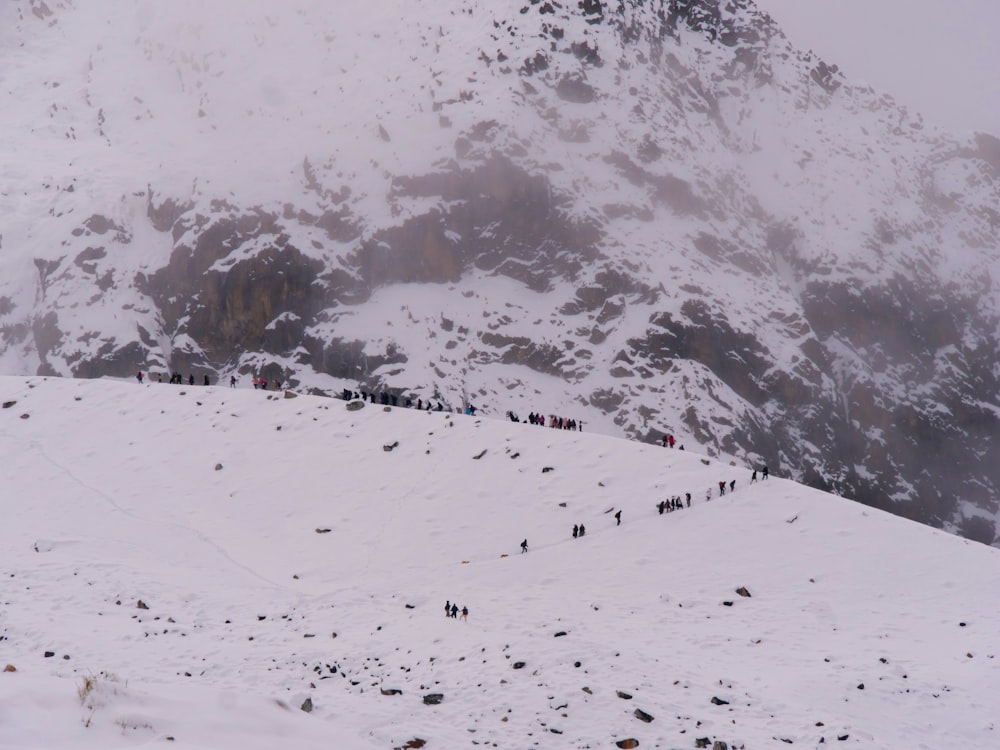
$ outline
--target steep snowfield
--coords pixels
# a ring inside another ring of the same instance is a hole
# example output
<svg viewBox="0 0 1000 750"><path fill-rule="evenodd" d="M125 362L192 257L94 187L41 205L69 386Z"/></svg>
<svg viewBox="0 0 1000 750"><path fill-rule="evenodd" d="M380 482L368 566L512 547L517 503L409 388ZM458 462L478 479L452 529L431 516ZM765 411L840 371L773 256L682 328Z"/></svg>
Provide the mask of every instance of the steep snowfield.
<svg viewBox="0 0 1000 750"><path fill-rule="evenodd" d="M17 669L0 673L0 746L7 748L106 748L169 744L178 748L394 748L420 737L431 748L609 747L631 737L643 748L693 747L702 736L745 748L784 747L926 748L993 747L999 743L1000 675L995 642L1000 623L1000 552L774 477L751 485L749 469L682 451L496 420L368 405L352 413L343 401L241 389L10 377L0 379L0 503L0 661ZM658 516L657 501L691 491L692 508ZM470 607L468 622L443 618L445 599ZM737 489L718 498L718 481L734 481ZM586 537L571 538L574 523L586 524ZM425 705L422 697L442 693L440 705Z"/></svg>

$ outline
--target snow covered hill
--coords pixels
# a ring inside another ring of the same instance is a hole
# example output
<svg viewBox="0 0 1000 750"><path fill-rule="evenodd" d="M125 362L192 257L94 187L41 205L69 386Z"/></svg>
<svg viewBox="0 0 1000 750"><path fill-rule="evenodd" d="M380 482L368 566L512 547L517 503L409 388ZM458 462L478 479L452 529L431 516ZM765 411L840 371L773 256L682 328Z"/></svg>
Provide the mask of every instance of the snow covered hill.
<svg viewBox="0 0 1000 750"><path fill-rule="evenodd" d="M881 748L993 747L999 742L1000 686L995 636L1000 626L1000 552L776 477L750 484L750 469L697 454L596 435L445 413L367 406L352 412L344 401L253 390L33 377L0 379L0 484L4 521L0 526L0 665L0 746L7 748L114 748L167 743L177 748L567 747L695 748L702 738L736 748L791 746ZM689 492L692 507L660 515L656 503ZM469 608L468 621L443 617L445 599ZM735 490L718 497L719 481L735 481ZM586 525L585 537L573 539L573 524Z"/></svg>
<svg viewBox="0 0 1000 750"><path fill-rule="evenodd" d="M846 80L834 64L797 50L750 0L657 0L497 3L465 0L331 4L315 0L202 2L11 0L0 7L0 147L5 156L0 208L0 368L4 373L91 377L137 371L258 374L328 394L359 387L432 395L456 407L470 401L496 414L534 411L575 416L596 431L651 441L670 431L689 447L771 465L779 474L992 544L1000 515L999 288L1000 141L991 135L943 134L884 94Z"/></svg>

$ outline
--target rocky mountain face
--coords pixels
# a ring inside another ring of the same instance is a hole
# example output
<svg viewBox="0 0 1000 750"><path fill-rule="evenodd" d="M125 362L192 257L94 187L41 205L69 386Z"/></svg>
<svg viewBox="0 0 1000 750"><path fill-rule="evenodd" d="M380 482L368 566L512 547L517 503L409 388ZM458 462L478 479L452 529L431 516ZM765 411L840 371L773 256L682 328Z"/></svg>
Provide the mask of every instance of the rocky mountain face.
<svg viewBox="0 0 1000 750"><path fill-rule="evenodd" d="M990 135L954 136L938 132L884 94L847 81L834 66L797 50L750 0L529 0L505 8L477 0L372 1L363 14L331 9L316 0L292 0L278 12L267 3L123 3L115 8L20 0L1 11L6 94L3 148L14 155L0 199L5 221L0 247L0 365L6 371L89 377L163 371L260 374L322 393L361 386L504 411L573 415L591 429L654 441L669 431L689 448L733 455L815 486L992 544L1000 515L999 364L1000 141Z"/></svg>

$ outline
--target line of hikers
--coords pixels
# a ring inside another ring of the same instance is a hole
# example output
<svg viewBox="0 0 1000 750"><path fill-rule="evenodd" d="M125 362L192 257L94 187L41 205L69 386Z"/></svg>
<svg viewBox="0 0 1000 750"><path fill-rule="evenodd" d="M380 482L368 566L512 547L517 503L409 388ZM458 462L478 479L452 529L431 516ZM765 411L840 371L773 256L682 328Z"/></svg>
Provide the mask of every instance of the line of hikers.
<svg viewBox="0 0 1000 750"><path fill-rule="evenodd" d="M169 377L168 384L182 384L185 382L183 376L179 371L175 371ZM141 384L146 380L146 376L140 369L136 374L137 383ZM196 382L194 374L189 374L187 381L189 385L194 386ZM211 385L210 375L206 373L203 379L203 385L207 386ZM156 378L156 383L162 383L163 373L157 373ZM152 382L152 375L149 375L150 382Z"/></svg>
<svg viewBox="0 0 1000 750"><path fill-rule="evenodd" d="M445 608L445 616L455 619L458 617L459 610L458 605L449 601L451 600L446 600ZM469 613L468 607L464 605L461 609L461 620L466 621Z"/></svg>

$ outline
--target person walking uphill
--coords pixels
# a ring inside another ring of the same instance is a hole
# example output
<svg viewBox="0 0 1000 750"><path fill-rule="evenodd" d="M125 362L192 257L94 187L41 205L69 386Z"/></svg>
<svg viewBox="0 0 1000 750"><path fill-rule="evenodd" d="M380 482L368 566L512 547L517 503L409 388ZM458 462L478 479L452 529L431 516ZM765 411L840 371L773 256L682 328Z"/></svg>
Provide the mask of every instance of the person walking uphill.
<svg viewBox="0 0 1000 750"><path fill-rule="evenodd" d="M622 511L618 510L614 515L614 516L616 520L616 526L620 526L621 522L621 515Z"/></svg>
<svg viewBox="0 0 1000 750"><path fill-rule="evenodd" d="M461 611L461 618L459 618L463 621L467 621L467 619L469 612L468 608L464 605Z"/></svg>
<svg viewBox="0 0 1000 750"><path fill-rule="evenodd" d="M528 548L528 544L526 539L524 539L520 545L522 554L527 552Z"/></svg>

